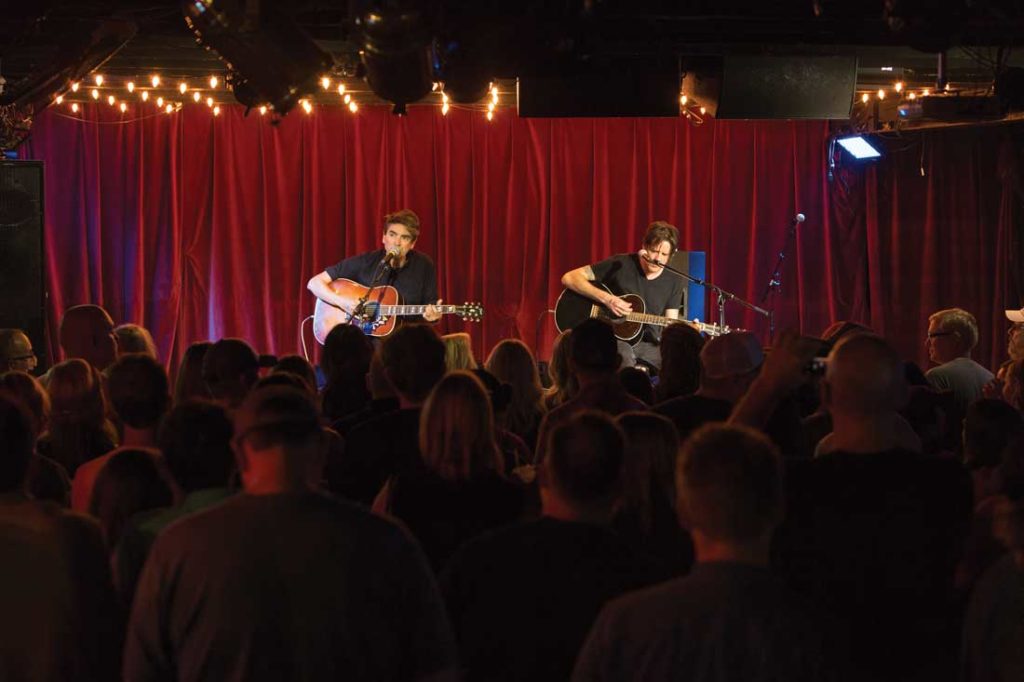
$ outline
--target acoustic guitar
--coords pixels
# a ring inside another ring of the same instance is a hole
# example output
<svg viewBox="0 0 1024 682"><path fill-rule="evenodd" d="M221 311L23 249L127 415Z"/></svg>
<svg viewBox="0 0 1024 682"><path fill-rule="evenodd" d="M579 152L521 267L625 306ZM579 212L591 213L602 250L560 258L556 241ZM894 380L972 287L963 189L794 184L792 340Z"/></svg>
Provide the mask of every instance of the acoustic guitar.
<svg viewBox="0 0 1024 682"><path fill-rule="evenodd" d="M317 299L314 312L313 331L318 343L323 344L329 332L338 324L352 324L360 328L368 336L385 337L394 330L399 317L422 315L429 304L400 305L398 292L393 286L378 286L371 289L348 279L341 278L333 281L328 285L334 293L343 299L343 308ZM443 305L435 306L441 313L458 315L465 321L479 321L483 315L483 307L478 303L466 303L462 305Z"/></svg>
<svg viewBox="0 0 1024 682"><path fill-rule="evenodd" d="M619 297L631 304L633 311L625 316L617 316L605 306L566 288L560 295L555 305L555 323L559 333L571 329L590 318L599 318L608 320L613 326L616 338L634 345L641 340L644 325L664 327L676 324L686 324L709 336L716 336L731 332L730 328L706 323L646 313L646 305L642 297L636 294L624 294ZM612 294L607 286L596 282L590 283Z"/></svg>

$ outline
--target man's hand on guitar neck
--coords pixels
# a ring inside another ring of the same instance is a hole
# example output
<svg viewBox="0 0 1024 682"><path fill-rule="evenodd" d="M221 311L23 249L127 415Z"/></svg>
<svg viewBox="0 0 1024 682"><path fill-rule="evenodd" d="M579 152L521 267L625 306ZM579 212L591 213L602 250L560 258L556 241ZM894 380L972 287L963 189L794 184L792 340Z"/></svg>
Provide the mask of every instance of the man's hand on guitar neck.
<svg viewBox="0 0 1024 682"><path fill-rule="evenodd" d="M441 318L441 311L435 306L440 306L443 300L439 298L435 304L428 304L423 314L423 318L428 322L434 323Z"/></svg>

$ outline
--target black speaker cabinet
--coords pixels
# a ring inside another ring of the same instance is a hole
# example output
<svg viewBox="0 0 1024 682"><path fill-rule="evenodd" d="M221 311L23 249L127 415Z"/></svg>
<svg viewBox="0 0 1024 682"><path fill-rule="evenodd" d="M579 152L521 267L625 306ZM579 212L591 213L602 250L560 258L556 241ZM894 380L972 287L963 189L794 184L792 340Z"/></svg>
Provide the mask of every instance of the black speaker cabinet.
<svg viewBox="0 0 1024 682"><path fill-rule="evenodd" d="M728 55L719 59L703 60L688 65L683 80L683 93L717 119L849 119L856 87L857 61L855 56L819 55L785 56L766 55Z"/></svg>
<svg viewBox="0 0 1024 682"><path fill-rule="evenodd" d="M27 333L39 358L39 369L44 370L49 353L45 337L45 297L43 254L43 164L39 161L1 160L0 165L0 328L19 328Z"/></svg>

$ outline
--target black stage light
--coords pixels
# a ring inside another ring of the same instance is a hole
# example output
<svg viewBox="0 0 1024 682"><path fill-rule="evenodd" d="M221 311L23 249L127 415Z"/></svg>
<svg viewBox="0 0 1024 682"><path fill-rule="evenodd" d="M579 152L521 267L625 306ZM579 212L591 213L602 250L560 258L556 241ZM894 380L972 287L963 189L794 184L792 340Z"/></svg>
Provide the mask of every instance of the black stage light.
<svg viewBox="0 0 1024 682"><path fill-rule="evenodd" d="M372 91L380 97L397 105L402 105L419 100L430 92L433 85L432 62L432 43L429 20L419 3L376 3L358 16L356 22L361 34L361 57L368 83Z"/></svg>
<svg viewBox="0 0 1024 682"><path fill-rule="evenodd" d="M217 53L249 90L241 94L236 89L236 97L259 101L271 106L278 115L284 115L302 98L315 91L320 77L333 68L333 58L317 46L314 42L288 15L284 14L277 3L259 2L255 0L185 0L182 5L186 21L200 43Z"/></svg>

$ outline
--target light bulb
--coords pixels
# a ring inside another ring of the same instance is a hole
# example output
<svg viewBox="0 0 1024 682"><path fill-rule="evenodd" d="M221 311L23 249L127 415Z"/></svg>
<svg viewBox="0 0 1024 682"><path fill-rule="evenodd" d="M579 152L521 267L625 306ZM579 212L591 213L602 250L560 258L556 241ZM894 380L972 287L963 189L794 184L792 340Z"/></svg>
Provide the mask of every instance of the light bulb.
<svg viewBox="0 0 1024 682"><path fill-rule="evenodd" d="M489 103L488 104L488 112L493 112L495 108L495 105L493 101Z"/></svg>
<svg viewBox="0 0 1024 682"><path fill-rule="evenodd" d="M96 85L101 87L104 81L104 77L102 75L98 74L97 74L94 79Z"/></svg>
<svg viewBox="0 0 1024 682"><path fill-rule="evenodd" d="M164 103L164 99L162 97L158 97L156 101L157 106L159 107L163 107Z"/></svg>
<svg viewBox="0 0 1024 682"><path fill-rule="evenodd" d="M142 101L148 101L149 96L149 92L147 91L142 91L141 96Z"/></svg>
<svg viewBox="0 0 1024 682"><path fill-rule="evenodd" d="M116 99L113 95L109 95L107 99L109 105L113 106L115 104L116 100Z"/></svg>
<svg viewBox="0 0 1024 682"><path fill-rule="evenodd" d="M219 106L215 106L213 109L213 112L214 116L219 116L220 112L220 108Z"/></svg>
<svg viewBox="0 0 1024 682"><path fill-rule="evenodd" d="M303 108L308 115L312 112L312 106L308 100L303 100L301 103Z"/></svg>
<svg viewBox="0 0 1024 682"><path fill-rule="evenodd" d="M898 93L902 91L904 86L903 81L899 81L894 84L894 90Z"/></svg>
<svg viewBox="0 0 1024 682"><path fill-rule="evenodd" d="M701 106L699 109L701 115L705 115L707 110L706 111L706 107Z"/></svg>
<svg viewBox="0 0 1024 682"><path fill-rule="evenodd" d="M217 76L211 76L209 80L209 84L211 89L216 89L218 85L219 81L219 80Z"/></svg>
<svg viewBox="0 0 1024 682"><path fill-rule="evenodd" d="M127 108L127 106L125 102L121 102L119 106L120 109L122 113L126 112Z"/></svg>
<svg viewBox="0 0 1024 682"><path fill-rule="evenodd" d="M131 93L134 92L135 86L134 82L129 80L126 84L126 88L130 94Z"/></svg>
<svg viewBox="0 0 1024 682"><path fill-rule="evenodd" d="M76 103L71 103L71 111L77 113L79 109L79 105Z"/></svg>
<svg viewBox="0 0 1024 682"><path fill-rule="evenodd" d="M486 115L487 120L489 121L493 120L493 115L494 117L493 111L489 110Z"/></svg>
<svg viewBox="0 0 1024 682"><path fill-rule="evenodd" d="M206 101L207 106L209 107L213 107L214 105L214 101L212 97L208 97Z"/></svg>
<svg viewBox="0 0 1024 682"><path fill-rule="evenodd" d="M91 92L92 98L98 100L100 95L100 94L98 90L94 88Z"/></svg>
<svg viewBox="0 0 1024 682"><path fill-rule="evenodd" d="M330 89L331 79L324 75L321 79L321 85L324 90Z"/></svg>
<svg viewBox="0 0 1024 682"><path fill-rule="evenodd" d="M339 84L337 90L339 95L344 95L346 91L345 85L343 84Z"/></svg>
<svg viewBox="0 0 1024 682"><path fill-rule="evenodd" d="M446 116L450 109L449 103L445 102L442 105L441 112L442 110L442 115Z"/></svg>
<svg viewBox="0 0 1024 682"><path fill-rule="evenodd" d="M358 111L358 106L356 102L355 101L351 101L348 106L350 111L350 112L355 113Z"/></svg>
<svg viewBox="0 0 1024 682"><path fill-rule="evenodd" d="M159 87L161 81L159 75L154 74L151 78L151 83L153 88Z"/></svg>
<svg viewBox="0 0 1024 682"><path fill-rule="evenodd" d="M913 92L909 92L908 95L908 99L913 100L917 99L916 98L916 94Z"/></svg>
<svg viewBox="0 0 1024 682"><path fill-rule="evenodd" d="M442 101L443 103L447 103L449 102L449 98L446 93L442 92Z"/></svg>
<svg viewBox="0 0 1024 682"><path fill-rule="evenodd" d="M349 94L345 94L343 100L344 98L344 102L347 104L351 103L351 97Z"/></svg>
<svg viewBox="0 0 1024 682"><path fill-rule="evenodd" d="M877 92L877 96L879 100L884 100L886 95L884 89L879 89Z"/></svg>
<svg viewBox="0 0 1024 682"><path fill-rule="evenodd" d="M63 100L64 99L62 95L58 95L55 99L55 103L59 105L62 104Z"/></svg>
<svg viewBox="0 0 1024 682"><path fill-rule="evenodd" d="M688 96L684 94L680 96L680 103L682 106L686 106L688 102Z"/></svg>
<svg viewBox="0 0 1024 682"><path fill-rule="evenodd" d="M80 88L80 83L78 82L74 82L76 83L72 83L71 88L73 92L78 92Z"/></svg>
<svg viewBox="0 0 1024 682"><path fill-rule="evenodd" d="M926 88L922 90L922 96L927 97L930 95L930 90Z"/></svg>
<svg viewBox="0 0 1024 682"><path fill-rule="evenodd" d="M264 105L259 107L259 112L261 116L266 114L268 108Z"/></svg>
<svg viewBox="0 0 1024 682"><path fill-rule="evenodd" d="M187 91L188 87L186 83L184 82L180 82L178 88L180 93L183 94Z"/></svg>
<svg viewBox="0 0 1024 682"><path fill-rule="evenodd" d="M168 114L172 113L173 109L173 105L169 103L168 103L165 108L165 112Z"/></svg>
<svg viewBox="0 0 1024 682"><path fill-rule="evenodd" d="M201 95L199 91L195 91L193 95L193 97L194 101L198 103L201 99Z"/></svg>
<svg viewBox="0 0 1024 682"><path fill-rule="evenodd" d="M868 93L863 93L861 97L861 101L866 104L869 101L870 97Z"/></svg>
<svg viewBox="0 0 1024 682"><path fill-rule="evenodd" d="M492 86L490 90L490 95L491 93L492 97L497 98L499 94L499 91L497 86Z"/></svg>

